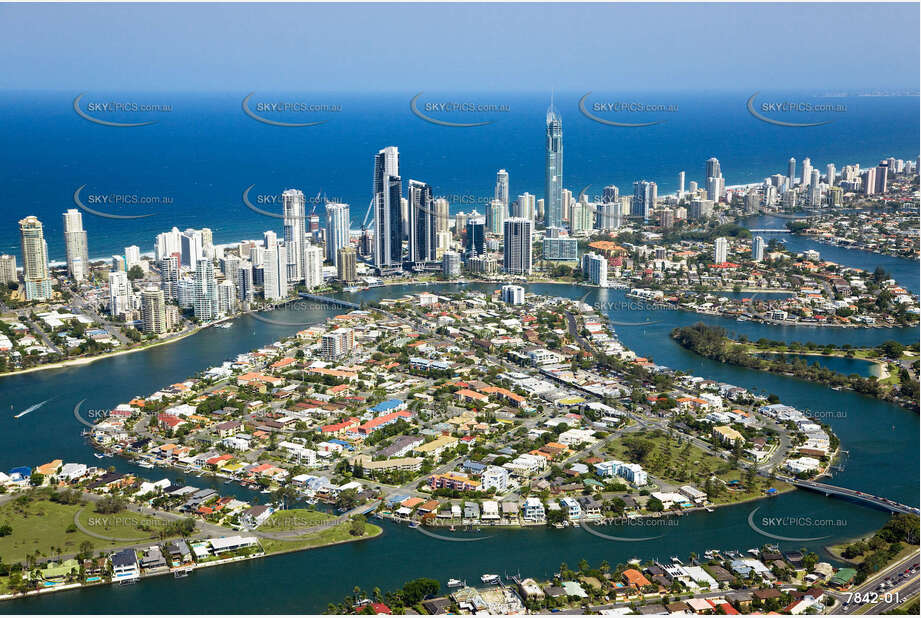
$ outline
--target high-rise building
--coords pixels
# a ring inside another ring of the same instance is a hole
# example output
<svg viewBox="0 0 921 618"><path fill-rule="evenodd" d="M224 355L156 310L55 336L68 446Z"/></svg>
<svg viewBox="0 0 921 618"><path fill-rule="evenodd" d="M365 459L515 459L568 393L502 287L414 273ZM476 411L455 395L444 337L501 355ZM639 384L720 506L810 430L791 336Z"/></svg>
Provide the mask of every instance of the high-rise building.
<svg viewBox="0 0 921 618"><path fill-rule="evenodd" d="M452 278L460 276L461 266L460 256L457 252L451 251L445 251L442 256L442 269L443 275L447 278Z"/></svg>
<svg viewBox="0 0 921 618"><path fill-rule="evenodd" d="M717 237L714 242L714 264L722 264L727 262L728 250L728 240L724 237Z"/></svg>
<svg viewBox="0 0 921 618"><path fill-rule="evenodd" d="M707 198L715 202L719 200L723 192L724 186L724 182L719 161L716 157L712 157L706 161L707 194Z"/></svg>
<svg viewBox="0 0 921 618"><path fill-rule="evenodd" d="M836 174L836 169L834 163L828 163L826 166L826 183L828 186L832 186L835 184Z"/></svg>
<svg viewBox="0 0 921 618"><path fill-rule="evenodd" d="M339 249L337 264L337 271L338 277L341 281L349 283L357 280L357 258L355 250L350 247L343 247Z"/></svg>
<svg viewBox="0 0 921 618"><path fill-rule="evenodd" d="M791 157L788 162L788 187L791 188L795 185L796 173L796 159L793 157Z"/></svg>
<svg viewBox="0 0 921 618"><path fill-rule="evenodd" d="M163 258L157 262L161 277L161 289L167 299L176 300L178 296L179 268L179 257L174 255Z"/></svg>
<svg viewBox="0 0 921 618"><path fill-rule="evenodd" d="M286 269L288 282L298 282L303 279L303 251L305 240L305 197L302 191L295 189L289 189L282 192L283 210L284 240L287 251L287 265Z"/></svg>
<svg viewBox="0 0 921 618"><path fill-rule="evenodd" d="M618 200L610 202L605 202L599 205L596 217L596 229L609 231L618 229L621 225L622 219L622 208Z"/></svg>
<svg viewBox="0 0 921 618"><path fill-rule="evenodd" d="M545 227L562 227L563 221L563 153L562 120L551 100L546 116L545 171L545 196L544 219Z"/></svg>
<svg viewBox="0 0 921 618"><path fill-rule="evenodd" d="M251 303L254 298L254 286L253 267L252 263L247 261L241 264L238 273L237 282L238 297L242 302Z"/></svg>
<svg viewBox="0 0 921 618"><path fill-rule="evenodd" d="M679 186L677 196L679 199L684 196L685 190L685 171L681 171L679 174Z"/></svg>
<svg viewBox="0 0 921 618"><path fill-rule="evenodd" d="M338 253L340 249L349 245L350 237L350 210L348 204L338 203L331 203L326 206L327 221L326 232L326 259L333 265L338 265Z"/></svg>
<svg viewBox="0 0 921 618"><path fill-rule="evenodd" d="M437 261L437 230L433 196L431 188L428 184L420 181L410 180L408 188L409 216L408 261L414 264Z"/></svg>
<svg viewBox="0 0 921 618"><path fill-rule="evenodd" d="M709 217L712 213L713 207L713 203L711 200L699 199L695 199L691 201L688 212L689 219L694 220L703 219Z"/></svg>
<svg viewBox="0 0 921 618"><path fill-rule="evenodd" d="M570 213L570 227L573 234L590 231L594 228L596 205L583 200L573 203Z"/></svg>
<svg viewBox="0 0 921 618"><path fill-rule="evenodd" d="M631 206L631 215L641 217L646 221L648 221L657 201L657 186L655 182L649 182L645 181L640 181L634 182L634 194Z"/></svg>
<svg viewBox="0 0 921 618"><path fill-rule="evenodd" d="M320 286L323 282L323 267L324 253L321 247L307 243L304 250L304 285L309 289ZM346 248L340 248L340 252Z"/></svg>
<svg viewBox="0 0 921 618"><path fill-rule="evenodd" d="M337 359L350 354L354 346L354 331L349 328L340 328L326 334L321 337L321 347L323 357L330 360Z"/></svg>
<svg viewBox="0 0 921 618"><path fill-rule="evenodd" d="M578 261L578 240L564 235L565 230L558 228L548 228L545 233L545 236L542 242L542 259L550 261Z"/></svg>
<svg viewBox="0 0 921 618"><path fill-rule="evenodd" d="M193 308L195 317L201 322L211 321L217 316L218 308L217 284L215 277L213 262L208 258L203 257L197 262L193 280Z"/></svg>
<svg viewBox="0 0 921 618"><path fill-rule="evenodd" d="M125 315L129 311L130 307L131 286L126 273L123 271L113 271L109 273L109 309L110 315L114 318L119 318Z"/></svg>
<svg viewBox="0 0 921 618"><path fill-rule="evenodd" d="M861 174L861 178L863 193L867 195L875 194L877 191L877 168L870 168Z"/></svg>
<svg viewBox="0 0 921 618"><path fill-rule="evenodd" d="M489 233L498 235L501 234L504 227L504 222L506 218L506 208L501 200L492 200L487 210L487 225Z"/></svg>
<svg viewBox="0 0 921 618"><path fill-rule="evenodd" d="M5 254L0 256L0 285L5 285L9 283L18 283L18 278L17 265L15 256Z"/></svg>
<svg viewBox="0 0 921 618"><path fill-rule="evenodd" d="M143 289L141 293L141 304L142 328L145 333L162 334L168 331L165 299L163 291L154 286Z"/></svg>
<svg viewBox="0 0 921 618"><path fill-rule="evenodd" d="M602 193L602 203L611 203L619 201L619 188L615 185L608 185L603 188Z"/></svg>
<svg viewBox="0 0 921 618"><path fill-rule="evenodd" d="M399 153L397 147L391 146L381 150L375 155L373 175L374 246L373 264L380 269L393 268L401 265L403 232L401 207L402 183L399 173Z"/></svg>
<svg viewBox="0 0 921 618"><path fill-rule="evenodd" d="M721 178L722 176L720 164L716 157L712 157L706 161L706 177L708 178L712 177L717 178Z"/></svg>
<svg viewBox="0 0 921 618"><path fill-rule="evenodd" d="M521 218L510 218L505 221L504 228L504 260L503 265L507 273L516 274L530 274L532 269L532 242L533 224L529 219Z"/></svg>
<svg viewBox="0 0 921 618"><path fill-rule="evenodd" d="M201 231L189 228L182 232L180 236L181 253L180 268L195 269L200 259L204 256L203 236Z"/></svg>
<svg viewBox="0 0 921 618"><path fill-rule="evenodd" d="M455 215L455 235L459 238L466 233L467 226L467 222L470 217L467 213L460 212Z"/></svg>
<svg viewBox="0 0 921 618"><path fill-rule="evenodd" d="M43 235L43 225L35 216L29 216L19 221L20 229L23 264L23 276L25 288L25 296L28 301L51 299L53 293L48 261L47 245Z"/></svg>
<svg viewBox="0 0 921 618"><path fill-rule="evenodd" d="M514 285L503 285L501 289L501 296L502 302L511 305L520 305L524 304L525 296L525 291L522 286Z"/></svg>
<svg viewBox="0 0 921 618"><path fill-rule="evenodd" d="M526 218L533 220L536 220L536 207L535 196L527 192L520 195L515 203L515 207L511 213L511 216Z"/></svg>
<svg viewBox="0 0 921 618"><path fill-rule="evenodd" d="M68 275L76 281L83 281L89 274L89 267L87 241L87 235L82 224L82 213L77 209L69 209L63 215L64 234Z"/></svg>
<svg viewBox="0 0 921 618"><path fill-rule="evenodd" d="M507 171L501 168L497 173L494 195L494 199L502 202L505 209L505 216L508 216L509 202L509 176Z"/></svg>
<svg viewBox="0 0 921 618"><path fill-rule="evenodd" d="M802 166L802 174L801 181L802 185L806 186L810 183L812 175L812 167L810 158L807 157L803 159Z"/></svg>
<svg viewBox="0 0 921 618"><path fill-rule="evenodd" d="M485 252L485 238L486 226L485 219L481 217L469 219L466 224L466 234L464 244L465 252L468 257L475 255L483 255Z"/></svg>
<svg viewBox="0 0 921 618"><path fill-rule="evenodd" d="M171 231L157 234L154 245L154 257L155 261L159 261L169 256L177 256L177 266L181 266L178 261L181 260L181 232L174 226Z"/></svg>
<svg viewBox="0 0 921 618"><path fill-rule="evenodd" d="M820 174L818 169L812 169L811 172L810 181L808 189L808 199L809 205L814 207L821 205L821 197Z"/></svg>
<svg viewBox="0 0 921 618"><path fill-rule="evenodd" d="M562 219L564 223L571 221L571 212L574 201L572 192L569 190L564 188L562 191L562 199L561 203L562 207Z"/></svg>
<svg viewBox="0 0 921 618"><path fill-rule="evenodd" d="M763 261L764 257L765 241L761 236L757 236L753 238L752 249L752 257L753 261L758 262Z"/></svg>
<svg viewBox="0 0 921 618"><path fill-rule="evenodd" d="M125 247L125 261L126 271L130 271L135 266L141 266L140 249L137 245L135 245Z"/></svg>
<svg viewBox="0 0 921 618"><path fill-rule="evenodd" d="M233 281L224 280L217 285L217 291L216 308L218 314L229 315L235 312L237 307L237 296L236 287Z"/></svg>
<svg viewBox="0 0 921 618"><path fill-rule="evenodd" d="M436 229L436 233L446 232L450 232L450 205L447 199L439 198L434 201Z"/></svg>
<svg viewBox="0 0 921 618"><path fill-rule="evenodd" d="M886 193L888 180L890 172L889 163L888 161L881 161L877 167L875 181L876 185L875 190L876 193Z"/></svg>
<svg viewBox="0 0 921 618"><path fill-rule="evenodd" d="M593 252L588 252L583 255L581 265L581 269L584 277L592 283L601 287L607 287L607 268L608 266L607 259L603 256Z"/></svg>
<svg viewBox="0 0 921 618"><path fill-rule="evenodd" d="M287 255L286 247L277 241L266 247L264 257L264 272L263 295L266 300L280 300L288 296L287 273Z"/></svg>

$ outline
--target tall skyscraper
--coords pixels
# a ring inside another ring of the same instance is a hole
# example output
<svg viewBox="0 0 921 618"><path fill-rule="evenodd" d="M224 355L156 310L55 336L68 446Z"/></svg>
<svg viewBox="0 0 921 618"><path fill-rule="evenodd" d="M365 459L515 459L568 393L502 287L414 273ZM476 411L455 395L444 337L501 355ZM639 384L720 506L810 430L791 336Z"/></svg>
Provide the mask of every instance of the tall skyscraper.
<svg viewBox="0 0 921 618"><path fill-rule="evenodd" d="M562 193L563 189L563 152L562 123L561 118L554 106L551 98L551 103L546 115L545 173L545 214L544 219L545 227L562 227L563 219Z"/></svg>
<svg viewBox="0 0 921 618"><path fill-rule="evenodd" d="M588 252L583 255L581 263L581 269L584 277L592 283L601 287L607 287L607 274L608 266L607 259L603 256L592 252Z"/></svg>
<svg viewBox="0 0 921 618"><path fill-rule="evenodd" d="M791 188L794 186L796 177L796 159L793 157L791 157L788 162L788 187Z"/></svg>
<svg viewBox="0 0 921 618"><path fill-rule="evenodd" d="M174 255L163 258L157 262L161 277L161 289L167 299L176 300L178 296L179 268L179 257Z"/></svg>
<svg viewBox="0 0 921 618"><path fill-rule="evenodd" d="M466 256L483 255L485 252L485 238L486 226L485 219L481 217L469 219L466 224L466 234L464 243Z"/></svg>
<svg viewBox="0 0 921 618"><path fill-rule="evenodd" d="M252 263L247 261L241 264L238 273L237 286L239 299L243 302L250 303L254 300L254 288L253 267Z"/></svg>
<svg viewBox="0 0 921 618"><path fill-rule="evenodd" d="M193 281L193 308L195 317L203 323L215 319L218 311L218 295L213 263L209 258L202 258L197 261Z"/></svg>
<svg viewBox="0 0 921 618"><path fill-rule="evenodd" d="M490 233L498 235L502 233L503 228L506 217L506 208L501 200L493 199L487 209L487 226Z"/></svg>
<svg viewBox="0 0 921 618"><path fill-rule="evenodd" d="M216 289L216 311L218 315L229 315L234 313L237 308L237 293L235 284L231 281L225 280L217 284Z"/></svg>
<svg viewBox="0 0 921 618"><path fill-rule="evenodd" d="M148 287L141 291L141 302L142 328L145 333L162 334L168 331L167 323L166 307L164 294L162 290L156 287Z"/></svg>
<svg viewBox="0 0 921 618"><path fill-rule="evenodd" d="M408 245L408 262L415 263L433 262L437 260L436 252L437 242L437 230L433 194L430 186L426 183L410 179L408 189L409 228Z"/></svg>
<svg viewBox="0 0 921 618"><path fill-rule="evenodd" d="M645 181L634 181L634 194L631 206L631 216L638 216L642 217L644 221L648 221L655 206L657 198L657 186L655 182L649 182Z"/></svg>
<svg viewBox="0 0 921 618"><path fill-rule="evenodd" d="M711 177L718 178L722 177L721 169L719 161L716 157L712 157L706 161L706 177L710 178Z"/></svg>
<svg viewBox="0 0 921 618"><path fill-rule="evenodd" d="M707 180L706 184L708 193L707 198L715 202L719 200L724 188L724 182L719 161L715 156L707 160L706 166Z"/></svg>
<svg viewBox="0 0 921 618"><path fill-rule="evenodd" d="M338 203L331 203L326 205L327 224L326 229L326 259L333 265L337 265L338 255L338 251L349 244L350 210L348 204Z"/></svg>
<svg viewBox="0 0 921 618"><path fill-rule="evenodd" d="M341 247L339 251L337 262L337 270L338 278L344 282L349 283L357 280L357 258L355 250L350 247Z"/></svg>
<svg viewBox="0 0 921 618"><path fill-rule="evenodd" d="M497 172L497 176L494 194L494 199L501 201L504 205L506 217L508 216L509 202L509 176L507 170L501 169Z"/></svg>
<svg viewBox="0 0 921 618"><path fill-rule="evenodd" d="M63 215L64 232L67 267L69 276L76 281L83 281L89 275L89 267L87 241L87 236L82 224L82 213L77 209L69 209Z"/></svg>
<svg viewBox="0 0 921 618"><path fill-rule="evenodd" d="M527 192L518 196L515 207L511 213L511 216L531 219L532 221L536 219L536 209L535 196Z"/></svg>
<svg viewBox="0 0 921 618"><path fill-rule="evenodd" d="M307 288L310 289L320 286L323 282L323 263L324 257L323 250L318 246L307 244L304 250L304 283ZM339 252L344 249L340 247Z"/></svg>
<svg viewBox="0 0 921 618"><path fill-rule="evenodd" d="M836 174L836 169L834 163L828 163L826 166L826 182L829 186L833 186L835 184Z"/></svg>
<svg viewBox="0 0 921 618"><path fill-rule="evenodd" d="M679 199L684 196L685 190L685 171L681 171L679 174L679 186L677 195Z"/></svg>
<svg viewBox="0 0 921 618"><path fill-rule="evenodd" d="M198 262L204 255L203 235L201 231L189 228L182 232L179 239L181 248L181 268L196 269Z"/></svg>
<svg viewBox="0 0 921 618"><path fill-rule="evenodd" d="M23 262L23 274L26 299L30 301L35 300L47 300L51 298L53 293L48 262L47 245L43 235L43 225L35 216L29 216L19 221L21 238L21 246Z"/></svg>
<svg viewBox="0 0 921 618"><path fill-rule="evenodd" d="M753 261L758 262L763 261L764 257L765 241L761 236L757 236L753 238L752 249L752 257Z"/></svg>
<svg viewBox="0 0 921 618"><path fill-rule="evenodd" d="M264 284L263 295L266 300L280 300L288 296L287 275L287 262L286 247L276 241L266 247L263 259L264 265Z"/></svg>
<svg viewBox="0 0 921 618"><path fill-rule="evenodd" d="M714 263L721 264L727 262L728 250L728 240L722 236L715 239L714 246Z"/></svg>
<svg viewBox="0 0 921 618"><path fill-rule="evenodd" d="M125 315L130 308L131 286L126 273L122 271L113 271L109 273L109 312L113 318L119 318Z"/></svg>
<svg viewBox="0 0 921 618"><path fill-rule="evenodd" d="M877 193L885 193L887 190L887 184L891 170L890 170L888 161L881 161L877 167L875 180L876 184L875 191Z"/></svg>
<svg viewBox="0 0 921 618"><path fill-rule="evenodd" d="M518 217L507 219L504 224L504 267L507 272L513 274L530 274L532 269L532 243L533 223L528 219Z"/></svg>
<svg viewBox="0 0 921 618"><path fill-rule="evenodd" d="M437 198L434 202L436 229L436 233L446 232L450 232L450 205L447 199L441 198Z"/></svg>
<svg viewBox="0 0 921 618"><path fill-rule="evenodd" d="M132 267L139 266L141 262L140 255L140 248L136 245L134 245L125 247L125 262L126 270L130 271Z"/></svg>
<svg viewBox="0 0 921 618"><path fill-rule="evenodd" d="M393 268L401 265L403 232L401 207L402 183L399 173L399 153L397 147L391 146L381 150L375 155L373 175L374 245L373 264L379 268Z"/></svg>
<svg viewBox="0 0 921 618"><path fill-rule="evenodd" d="M811 162L810 158L806 157L802 163L802 173L801 182L804 186L809 184L811 180L812 173L812 169Z"/></svg>
<svg viewBox="0 0 921 618"><path fill-rule="evenodd" d="M0 255L0 285L5 285L9 283L18 283L17 265L15 256L6 254Z"/></svg>
<svg viewBox="0 0 921 618"><path fill-rule="evenodd" d="M283 207L284 240L287 250L287 281L298 282L303 279L303 251L305 240L305 196L300 190L288 189L282 193Z"/></svg>

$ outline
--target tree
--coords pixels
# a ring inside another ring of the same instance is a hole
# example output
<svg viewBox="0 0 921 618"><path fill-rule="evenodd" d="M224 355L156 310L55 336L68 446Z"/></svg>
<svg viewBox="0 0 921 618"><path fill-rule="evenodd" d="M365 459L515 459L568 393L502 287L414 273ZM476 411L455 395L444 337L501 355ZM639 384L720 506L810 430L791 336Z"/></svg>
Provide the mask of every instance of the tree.
<svg viewBox="0 0 921 618"><path fill-rule="evenodd" d="M360 515L356 515L351 518L351 523L349 529L349 534L353 536L363 536L365 532L366 521L364 516Z"/></svg>
<svg viewBox="0 0 921 618"><path fill-rule="evenodd" d="M139 265L133 265L128 271L127 276L129 280L133 281L137 279L140 279L144 277L144 273Z"/></svg>

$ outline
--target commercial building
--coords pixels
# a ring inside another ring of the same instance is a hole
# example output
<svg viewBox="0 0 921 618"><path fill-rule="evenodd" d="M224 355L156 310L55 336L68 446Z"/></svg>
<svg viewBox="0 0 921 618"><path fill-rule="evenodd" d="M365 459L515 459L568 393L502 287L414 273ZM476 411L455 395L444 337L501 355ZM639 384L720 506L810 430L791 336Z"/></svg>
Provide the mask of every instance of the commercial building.
<svg viewBox="0 0 921 618"><path fill-rule="evenodd" d="M26 300L30 301L39 300L49 300L52 296L52 281L50 277L47 249L47 245L43 235L43 225L35 216L29 216L19 221L23 262L23 275Z"/></svg>
<svg viewBox="0 0 921 618"><path fill-rule="evenodd" d="M528 219L522 218L510 218L505 221L504 234L504 261L503 265L506 272L513 274L530 274L532 269L532 255L531 251L533 222Z"/></svg>
<svg viewBox="0 0 921 618"><path fill-rule="evenodd" d="M77 209L69 209L63 215L64 232L67 267L69 276L76 281L82 281L88 274L89 266L87 242L87 235L82 224L82 213Z"/></svg>

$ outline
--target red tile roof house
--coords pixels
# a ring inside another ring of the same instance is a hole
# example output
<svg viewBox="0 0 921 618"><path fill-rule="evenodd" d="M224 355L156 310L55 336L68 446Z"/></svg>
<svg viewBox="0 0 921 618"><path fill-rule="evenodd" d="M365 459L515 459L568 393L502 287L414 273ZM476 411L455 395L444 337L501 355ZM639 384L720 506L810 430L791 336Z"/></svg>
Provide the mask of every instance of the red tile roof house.
<svg viewBox="0 0 921 618"><path fill-rule="evenodd" d="M158 415L158 423L162 429L166 429L175 430L185 424L186 424L186 421L178 417L168 414L162 413Z"/></svg>
<svg viewBox="0 0 921 618"><path fill-rule="evenodd" d="M369 605L375 615L392 615L392 610L386 604L377 602L372 602L372 603L359 606L355 608L355 613L358 614L362 613Z"/></svg>

